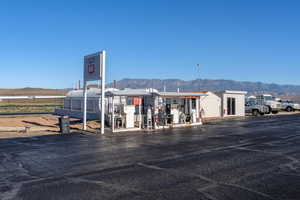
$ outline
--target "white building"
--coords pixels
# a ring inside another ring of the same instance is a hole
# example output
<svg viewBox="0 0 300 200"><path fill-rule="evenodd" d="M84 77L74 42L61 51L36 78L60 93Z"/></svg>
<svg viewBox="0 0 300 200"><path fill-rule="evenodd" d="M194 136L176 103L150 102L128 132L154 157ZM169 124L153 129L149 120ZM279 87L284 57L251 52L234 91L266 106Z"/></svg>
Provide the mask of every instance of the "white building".
<svg viewBox="0 0 300 200"><path fill-rule="evenodd" d="M117 105L114 103L108 103L109 110L106 114L108 123L112 128L112 132L127 130L136 130L144 128L149 129L155 129L175 127L184 126L201 125L202 123L200 116L200 107L198 103L201 96L206 96L206 94L200 93L166 92L159 92L153 89L139 90L126 89L117 91L107 92L107 97L110 102L115 102L114 99L118 97L121 98L126 98L126 103Z"/></svg>
<svg viewBox="0 0 300 200"><path fill-rule="evenodd" d="M202 124L202 119L212 119L226 117L238 117L245 116L245 96L248 92L238 91L229 91L229 90L217 92L201 91L203 92L159 92L154 89L128 89L120 90L111 88L106 90L105 107L105 116L106 124L111 127L113 131L124 129L159 128L172 127L188 125L197 125ZM67 115L74 118L82 119L84 99L82 90L75 90L68 93L64 101L64 108L55 110L57 115ZM87 120L95 120L100 118L101 111L100 107L101 99L101 90L93 88L87 91Z"/></svg>
<svg viewBox="0 0 300 200"><path fill-rule="evenodd" d="M241 117L245 116L245 96L248 92L240 91L234 91L227 90L223 91L214 92L206 91L202 91L198 93L204 93L208 95L206 96L202 96L200 99L201 115L202 119L208 120L211 119L215 119L225 117Z"/></svg>
<svg viewBox="0 0 300 200"><path fill-rule="evenodd" d="M213 92L205 91L203 92L207 94L207 96L205 96L201 97L200 102L201 111L201 115L203 119L209 119L220 118L222 115L222 109L221 104L222 102L220 97L214 93Z"/></svg>
<svg viewBox="0 0 300 200"><path fill-rule="evenodd" d="M202 118L205 119L211 119L223 117L240 117L245 116L245 95L248 93L244 91L234 91L227 90L223 91L215 92L203 91L208 95L206 96L201 97L200 101Z"/></svg>
<svg viewBox="0 0 300 200"><path fill-rule="evenodd" d="M62 109L57 109L55 110L55 114L60 115L66 115L71 117L76 118L82 119L83 115L84 101L84 91L82 90L71 90L66 96L64 100L64 105ZM87 90L87 119L90 120L100 119L101 105L101 89L95 88L91 88ZM112 91L117 90L112 88L108 88L107 91ZM107 101L106 99L106 103L107 105Z"/></svg>
<svg viewBox="0 0 300 200"><path fill-rule="evenodd" d="M232 117L236 116L240 117L245 116L245 95L248 93L244 91L236 91L226 90L224 91L216 92L216 94L220 97L222 102L221 105L222 113L222 117Z"/></svg>

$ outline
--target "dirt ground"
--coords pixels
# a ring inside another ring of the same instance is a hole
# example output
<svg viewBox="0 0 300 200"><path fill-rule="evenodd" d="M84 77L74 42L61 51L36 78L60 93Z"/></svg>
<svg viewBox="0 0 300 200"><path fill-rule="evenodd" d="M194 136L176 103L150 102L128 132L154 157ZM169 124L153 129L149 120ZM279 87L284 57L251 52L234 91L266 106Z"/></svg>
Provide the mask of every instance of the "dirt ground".
<svg viewBox="0 0 300 200"><path fill-rule="evenodd" d="M10 116L0 117L0 127L4 127L2 128L9 127L28 127L35 128L40 127L38 128L44 127L48 129L54 130L58 130L58 117L53 115L41 115L33 116L35 115L32 115L28 116Z"/></svg>
<svg viewBox="0 0 300 200"><path fill-rule="evenodd" d="M24 137L27 137L43 135L59 134L59 116L51 115L27 115L23 116L10 116L0 117L0 138ZM80 120L70 118L70 125L72 132L76 131L81 130L82 124ZM95 131L100 128L99 122L95 121L90 121L87 123L89 131ZM27 126L27 131L25 130Z"/></svg>

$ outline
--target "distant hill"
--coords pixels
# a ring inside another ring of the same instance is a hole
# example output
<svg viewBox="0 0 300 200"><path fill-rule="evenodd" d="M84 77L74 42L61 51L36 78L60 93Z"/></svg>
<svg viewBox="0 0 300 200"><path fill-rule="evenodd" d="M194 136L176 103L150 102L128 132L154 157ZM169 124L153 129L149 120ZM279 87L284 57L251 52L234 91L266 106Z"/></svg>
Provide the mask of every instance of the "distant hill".
<svg viewBox="0 0 300 200"><path fill-rule="evenodd" d="M227 80L215 80L199 79L195 80L187 81L176 79L167 79L163 80L159 79L124 79L117 82L117 88L153 88L157 89L161 91L163 90L165 85L167 91L177 91L177 88L180 88L181 91L192 91L207 90L211 91L230 90L241 90L249 92L249 94L253 94L270 93L277 96L300 96L300 85L289 85L269 84L258 82L247 82ZM114 84L110 84L111 87Z"/></svg>

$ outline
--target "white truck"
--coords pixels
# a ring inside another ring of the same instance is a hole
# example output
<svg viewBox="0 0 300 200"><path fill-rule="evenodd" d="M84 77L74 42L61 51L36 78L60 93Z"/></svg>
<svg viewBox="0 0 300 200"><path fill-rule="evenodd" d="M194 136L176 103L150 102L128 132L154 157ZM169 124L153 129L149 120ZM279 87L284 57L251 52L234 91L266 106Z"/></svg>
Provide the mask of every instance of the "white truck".
<svg viewBox="0 0 300 200"><path fill-rule="evenodd" d="M262 105L264 105L268 107L268 111L267 114L273 113L271 114L277 114L282 108L282 106L280 102L276 101L274 97L272 95L266 94L262 94L264 95L260 95L256 96L257 102Z"/></svg>
<svg viewBox="0 0 300 200"><path fill-rule="evenodd" d="M280 100L277 102L280 102L282 106L282 110L289 112L293 112L297 110L300 110L300 104L294 102L289 100Z"/></svg>
<svg viewBox="0 0 300 200"><path fill-rule="evenodd" d="M254 116L263 115L268 113L269 112L269 108L267 106L260 104L255 100L257 99L248 99L246 100L245 111L246 113L251 114Z"/></svg>

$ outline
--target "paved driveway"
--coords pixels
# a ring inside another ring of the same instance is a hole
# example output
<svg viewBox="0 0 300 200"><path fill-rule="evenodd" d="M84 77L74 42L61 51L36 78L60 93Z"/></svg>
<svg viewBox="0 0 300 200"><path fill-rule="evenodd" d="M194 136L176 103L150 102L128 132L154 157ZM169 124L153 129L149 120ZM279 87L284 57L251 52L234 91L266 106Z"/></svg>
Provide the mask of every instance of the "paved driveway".
<svg viewBox="0 0 300 200"><path fill-rule="evenodd" d="M196 128L180 129L164 131L153 134L118 137L91 136L76 134L0 140L0 199L33 200L55 200L60 199L67 200L90 199L94 200L119 199L126 200L149 199L158 200L162 199L213 200L255 200L259 199L300 200L300 115L253 118L238 120L229 120Z"/></svg>

